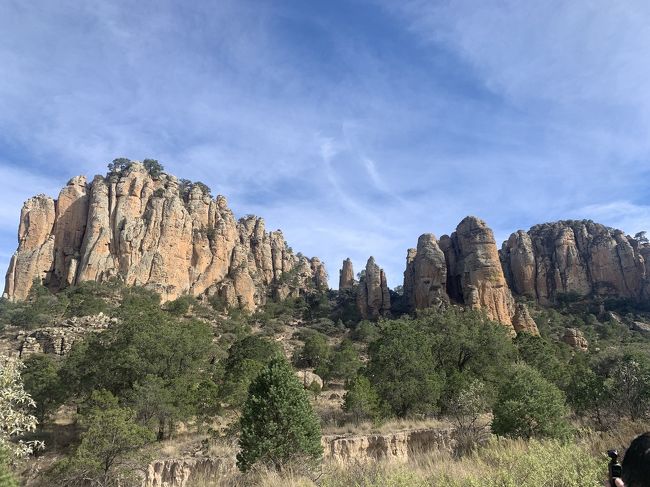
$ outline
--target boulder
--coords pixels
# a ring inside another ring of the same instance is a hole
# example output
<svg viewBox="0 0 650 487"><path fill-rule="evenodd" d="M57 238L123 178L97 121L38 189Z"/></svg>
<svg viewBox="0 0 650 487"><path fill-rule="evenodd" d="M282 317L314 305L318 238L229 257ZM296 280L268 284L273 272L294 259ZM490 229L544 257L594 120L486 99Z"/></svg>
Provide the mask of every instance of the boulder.
<svg viewBox="0 0 650 487"><path fill-rule="evenodd" d="M577 351L586 352L588 351L588 343L581 330L574 328L566 328L563 336L562 341L570 346Z"/></svg>

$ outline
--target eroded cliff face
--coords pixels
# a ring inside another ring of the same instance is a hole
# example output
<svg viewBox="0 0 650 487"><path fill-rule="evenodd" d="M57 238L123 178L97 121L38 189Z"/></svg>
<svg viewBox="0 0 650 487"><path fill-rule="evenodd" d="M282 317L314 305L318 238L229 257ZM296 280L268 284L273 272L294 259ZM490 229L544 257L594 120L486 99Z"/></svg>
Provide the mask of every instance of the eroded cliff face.
<svg viewBox="0 0 650 487"><path fill-rule="evenodd" d="M387 316L390 312L390 295L384 270L379 267L375 262L374 257L371 256L368 260L366 265L365 272L360 281L357 287L357 306L363 319L375 320L382 316Z"/></svg>
<svg viewBox="0 0 650 487"><path fill-rule="evenodd" d="M404 276L404 294L411 309L421 309L449 301L466 305L474 309L482 309L490 319L500 322L514 333L513 320L516 311L514 299L504 276L492 230L482 220L471 216L465 218L450 236L443 235L438 242L433 234L425 234L419 237L417 249L409 249L407 256L407 264ZM520 330L533 333L537 332L531 319Z"/></svg>
<svg viewBox="0 0 650 487"><path fill-rule="evenodd" d="M574 293L580 296L596 296L641 299L647 299L650 294L647 258L650 254L650 247L626 235L621 231L588 221L561 221L534 226L527 232L521 230L512 234L502 247L500 255L507 279L514 293L527 296L547 305L555 303L559 294Z"/></svg>
<svg viewBox="0 0 650 487"><path fill-rule="evenodd" d="M342 267L340 271L339 284L339 290L351 289L355 287L356 283L354 275L353 265L351 260L348 258L343 261Z"/></svg>
<svg viewBox="0 0 650 487"><path fill-rule="evenodd" d="M141 285L159 292L164 300L173 299L185 293L219 295L230 305L252 310L271 294L281 297L296 296L308 289L327 288L327 275L323 264L316 258L309 259L292 254L280 231L266 232L263 219L251 215L237 221L223 196L213 199L197 186L193 186L186 198L181 197L178 180L170 175L151 176L141 164L135 163L122 174L105 177L96 176L90 185L83 176L72 178L56 200L42 195L27 200L21 213L18 248L12 259L6 278L5 295L12 300L25 299L35 277L55 291L80 282L90 280L101 281L117 277L129 285Z"/></svg>

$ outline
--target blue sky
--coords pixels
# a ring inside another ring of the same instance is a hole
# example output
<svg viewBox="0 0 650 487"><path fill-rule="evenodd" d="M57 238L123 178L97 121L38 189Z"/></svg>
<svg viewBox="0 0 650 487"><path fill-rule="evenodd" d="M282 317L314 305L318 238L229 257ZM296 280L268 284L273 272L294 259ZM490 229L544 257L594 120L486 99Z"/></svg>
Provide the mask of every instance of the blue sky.
<svg viewBox="0 0 650 487"><path fill-rule="evenodd" d="M292 248L325 260L334 287L342 259L350 256L358 273L370 254L386 269L391 287L401 283L407 247L415 246L420 233L449 234L466 214L483 217L496 233L498 246L512 231L563 218L589 218L633 233L650 228L650 56L650 3L642 1L407 0L233 1L2 0L0 6L0 178L5 182L0 197L0 265L4 270L15 247L20 206L31 194L54 194L72 175L102 173L113 157L158 158L172 174L208 183L214 194L225 194L237 216L253 213L265 217L268 229L282 228Z"/></svg>

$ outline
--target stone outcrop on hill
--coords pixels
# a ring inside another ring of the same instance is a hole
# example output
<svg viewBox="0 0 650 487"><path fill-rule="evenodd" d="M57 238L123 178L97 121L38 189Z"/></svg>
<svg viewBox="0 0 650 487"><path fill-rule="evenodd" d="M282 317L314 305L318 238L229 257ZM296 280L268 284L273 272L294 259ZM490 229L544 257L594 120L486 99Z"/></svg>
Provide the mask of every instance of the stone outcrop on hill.
<svg viewBox="0 0 650 487"><path fill-rule="evenodd" d="M409 249L407 253L407 265L404 275L404 293L407 299L410 309L423 309L449 301L446 293L447 271L445 256L440 248L434 234L422 234L418 240L417 249Z"/></svg>
<svg viewBox="0 0 650 487"><path fill-rule="evenodd" d="M581 330L574 328L566 328L563 336L562 341L570 346L576 350L584 352L588 352L588 342Z"/></svg>
<svg viewBox="0 0 650 487"><path fill-rule="evenodd" d="M546 305L555 303L561 294L572 294L583 297L592 296L643 299L650 297L650 288L648 284L650 265L650 246L626 235L621 231L588 221L560 221L534 226L527 232L521 230L512 234L502 247L500 255L507 279L514 293L531 297Z"/></svg>
<svg viewBox="0 0 650 487"><path fill-rule="evenodd" d="M5 295L12 300L25 299L34 279L39 279L53 291L84 281L119 278L129 285L141 285L159 292L164 300L173 299L185 293L219 295L230 305L250 310L263 303L268 295L275 294L280 297L296 296L309 289L327 288L327 275L321 261L293 254L280 231L267 232L262 218L248 216L237 221L222 195L213 200L200 185L192 185L187 192L175 177L163 173L152 177L141 163L135 163L121 173L95 177L89 185L84 177L72 178L56 200L41 194L27 201L21 213L18 249L12 259L6 278Z"/></svg>
<svg viewBox="0 0 650 487"><path fill-rule="evenodd" d="M382 316L387 316L390 312L390 294L388 288L386 276L383 270L375 262L374 257L371 256L366 263L365 273L361 278L357 290L357 307L363 319L375 320Z"/></svg>
<svg viewBox="0 0 650 487"><path fill-rule="evenodd" d="M352 289L356 284L353 267L351 260L348 258L343 261L342 267L340 271L339 286L338 290Z"/></svg>
<svg viewBox="0 0 650 487"><path fill-rule="evenodd" d="M448 272L447 291L451 299L477 309L484 309L489 318L511 326L514 313L514 300L505 280L492 230L481 220L475 217L465 217L457 227L455 232L448 236L443 236L439 242L446 259Z"/></svg>
<svg viewBox="0 0 650 487"><path fill-rule="evenodd" d="M512 334L519 330L538 335L537 327L525 307L517 307L504 275L496 244L492 230L481 220L472 216L464 218L451 235L443 235L438 242L433 234L424 234L419 237L417 249L408 249L406 269L404 273L404 296L411 310L423 309L449 301L469 306L474 309L482 309L490 319L500 322L510 329Z"/></svg>
<svg viewBox="0 0 650 487"><path fill-rule="evenodd" d="M187 458L171 458L154 461L148 465L142 485L144 487L187 487L198 483L219 480L236 471L236 462L234 457L191 457Z"/></svg>
<svg viewBox="0 0 650 487"><path fill-rule="evenodd" d="M522 303L516 303L515 308L515 312L512 321L513 327L516 333L527 333L532 335L539 336L539 331L535 322L531 316L526 305Z"/></svg>

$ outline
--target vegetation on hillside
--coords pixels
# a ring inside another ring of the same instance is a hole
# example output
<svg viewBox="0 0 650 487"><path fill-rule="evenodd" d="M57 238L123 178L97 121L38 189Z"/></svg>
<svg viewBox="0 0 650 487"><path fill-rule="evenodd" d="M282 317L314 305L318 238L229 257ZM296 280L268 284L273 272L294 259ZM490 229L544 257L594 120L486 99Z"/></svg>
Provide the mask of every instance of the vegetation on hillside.
<svg viewBox="0 0 650 487"><path fill-rule="evenodd" d="M54 295L38 284L24 303L0 302L0 324L27 329L48 325L69 317L105 313L116 320L107 330L87 333L65 356L37 355L26 358L21 383L36 405L29 410L40 423L36 438L50 436L59 406L73 407L77 428L63 459L50 470L48 481L70 486L88 477L105 486L117 478L123 486L137 481L136 472L163 443L186 434L201 435L211 441L241 440L240 466L244 470L279 469L285 472L300 459L318 459L320 427L314 413L331 393L340 397L338 413L321 416L322 426L354 426L368 420L377 424L397 417L416 421L447 417L457 430L457 462L475 469L455 481L429 466L409 471L377 466L372 471L342 470L321 481L321 485L354 485L356 475L365 475L365 485L429 485L432 478L450 485L498 485L540 485L519 483L526 468L543 483L542 462L550 462L549 451L574 451L576 462L571 469L554 457L558 469L566 469L567 485L593 485L575 478L600 479L603 464L580 440L585 430L605 432L620 421L643 425L650 417L650 340L626 324L645 317L644 309L628 309L628 316L598 309L588 302L566 299L556 308L541 308L529 303L542 335L509 338L503 326L487 319L482 313L453 306L375 322L359 320L351 293L330 291L269 303L252 314L226 309L218 299L200 300L187 295L162 305L158 295L146 289L112 283L85 283ZM567 325L581 329L590 341L589 352L575 351L559 339ZM314 371L324 380L324 388L313 381L308 392L293 375L292 365L282 357L289 357L294 367Z"/></svg>

